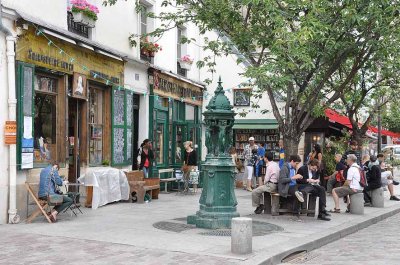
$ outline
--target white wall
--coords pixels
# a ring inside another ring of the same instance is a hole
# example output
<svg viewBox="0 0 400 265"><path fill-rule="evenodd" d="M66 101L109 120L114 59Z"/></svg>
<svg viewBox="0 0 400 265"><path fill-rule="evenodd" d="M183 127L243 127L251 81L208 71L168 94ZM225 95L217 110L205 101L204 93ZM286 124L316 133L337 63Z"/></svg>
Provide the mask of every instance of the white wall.
<svg viewBox="0 0 400 265"><path fill-rule="evenodd" d="M17 10L36 18L40 19L50 24L67 30L67 0L2 0L2 4L6 7Z"/></svg>
<svg viewBox="0 0 400 265"><path fill-rule="evenodd" d="M8 146L4 144L4 126L5 122L8 118L8 88L7 84L8 80L7 75L6 45L4 33L0 33L0 89L1 93L0 102L0 152L1 156L0 163L0 172L3 172L0 175L0 224L4 224L7 223L8 217L7 213L8 205L8 199L9 191L8 187L9 181L8 167L9 155L9 150Z"/></svg>

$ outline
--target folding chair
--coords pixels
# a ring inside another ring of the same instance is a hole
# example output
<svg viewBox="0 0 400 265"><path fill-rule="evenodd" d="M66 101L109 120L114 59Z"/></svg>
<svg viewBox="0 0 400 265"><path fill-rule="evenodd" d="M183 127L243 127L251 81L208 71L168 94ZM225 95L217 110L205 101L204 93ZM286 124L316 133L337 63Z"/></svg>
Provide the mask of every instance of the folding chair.
<svg viewBox="0 0 400 265"><path fill-rule="evenodd" d="M33 191L32 188L28 182L25 182L25 185L28 192L30 194L37 206L37 209L27 218L26 222L29 223L34 219L42 213L49 223L53 223L52 222L47 214L47 213L45 210L46 207L50 207L48 204L48 202L43 200L39 200Z"/></svg>
<svg viewBox="0 0 400 265"><path fill-rule="evenodd" d="M67 183L65 186L67 192L67 196L71 198L73 201L73 203L67 208L63 211L63 213L67 212L69 210L71 211L71 215L72 217L72 212L76 217L77 215L77 209L82 215L83 213L80 208L81 206L81 204L79 200L80 199L79 186L83 185L80 183ZM71 187L75 187L74 190L76 191L69 191L70 186Z"/></svg>

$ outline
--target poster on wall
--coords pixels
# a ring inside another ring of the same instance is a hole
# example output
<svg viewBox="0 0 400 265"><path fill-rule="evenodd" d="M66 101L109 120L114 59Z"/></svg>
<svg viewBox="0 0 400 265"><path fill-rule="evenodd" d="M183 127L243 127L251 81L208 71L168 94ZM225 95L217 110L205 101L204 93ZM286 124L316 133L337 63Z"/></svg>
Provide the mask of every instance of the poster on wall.
<svg viewBox="0 0 400 265"><path fill-rule="evenodd" d="M250 106L250 95L251 91L248 89L234 89L234 106Z"/></svg>
<svg viewBox="0 0 400 265"><path fill-rule="evenodd" d="M33 153L22 153L21 156L21 169L29 169L33 168Z"/></svg>
<svg viewBox="0 0 400 265"><path fill-rule="evenodd" d="M73 75L73 95L71 96L78 98L87 99L87 87L86 76L82 74L78 73L75 72Z"/></svg>

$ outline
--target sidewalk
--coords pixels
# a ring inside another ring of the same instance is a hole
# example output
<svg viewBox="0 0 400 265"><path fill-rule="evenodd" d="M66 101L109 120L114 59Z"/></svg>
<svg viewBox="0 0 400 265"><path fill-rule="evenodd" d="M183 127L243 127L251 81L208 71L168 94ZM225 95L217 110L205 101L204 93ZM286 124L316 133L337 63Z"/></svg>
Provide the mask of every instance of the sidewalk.
<svg viewBox="0 0 400 265"><path fill-rule="evenodd" d="M364 216L345 214L332 214L332 221L328 222L316 220L311 217L301 217L302 223L290 215L274 217L267 215L255 215L251 203L251 193L240 189L235 189L238 203L238 211L241 216L250 216L257 226L254 232L260 234L253 237L253 253L246 256L233 255L230 251L230 236L226 236L229 231L225 230L219 231L220 236L203 235L209 231L185 225L184 218L197 212L200 194L181 196L174 193L160 194L159 199L146 204L123 202L106 205L95 210L83 208L85 214L72 217L67 214L61 216L56 224L47 224L42 217L38 218L31 224L6 225L0 226L0 233L2 237L0 244L0 263L11 261L15 262L15 256L11 259L12 251L25 246L35 246L35 238L39 242L53 244L57 253L53 254L45 249L33 248L35 255L31 256L28 251L18 254L18 260L26 257L30 263L33 257L56 259L52 256L67 256L76 264L80 264L79 259L84 258L81 263L94 264L185 264L193 263L204 264L277 264L286 256L300 250L312 250L379 221L400 212L400 202L390 201L386 191L385 208L376 208L366 207ZM333 209L333 197L327 197L327 209ZM60 240L63 247L55 247ZM400 190L396 185L397 194ZM340 209L346 209L343 204ZM267 224L276 225L271 227Z"/></svg>

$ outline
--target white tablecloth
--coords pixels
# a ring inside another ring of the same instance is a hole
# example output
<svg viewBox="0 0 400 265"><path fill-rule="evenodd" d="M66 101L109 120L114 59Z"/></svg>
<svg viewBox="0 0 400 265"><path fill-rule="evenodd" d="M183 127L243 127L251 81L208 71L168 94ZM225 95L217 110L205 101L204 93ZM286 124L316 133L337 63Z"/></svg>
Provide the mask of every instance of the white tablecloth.
<svg viewBox="0 0 400 265"><path fill-rule="evenodd" d="M85 186L93 186L92 209L96 209L99 207L112 202L129 199L129 194L130 188L126 176L123 171L115 168L107 167L92 167L86 169L86 174L83 175L77 180Z"/></svg>

